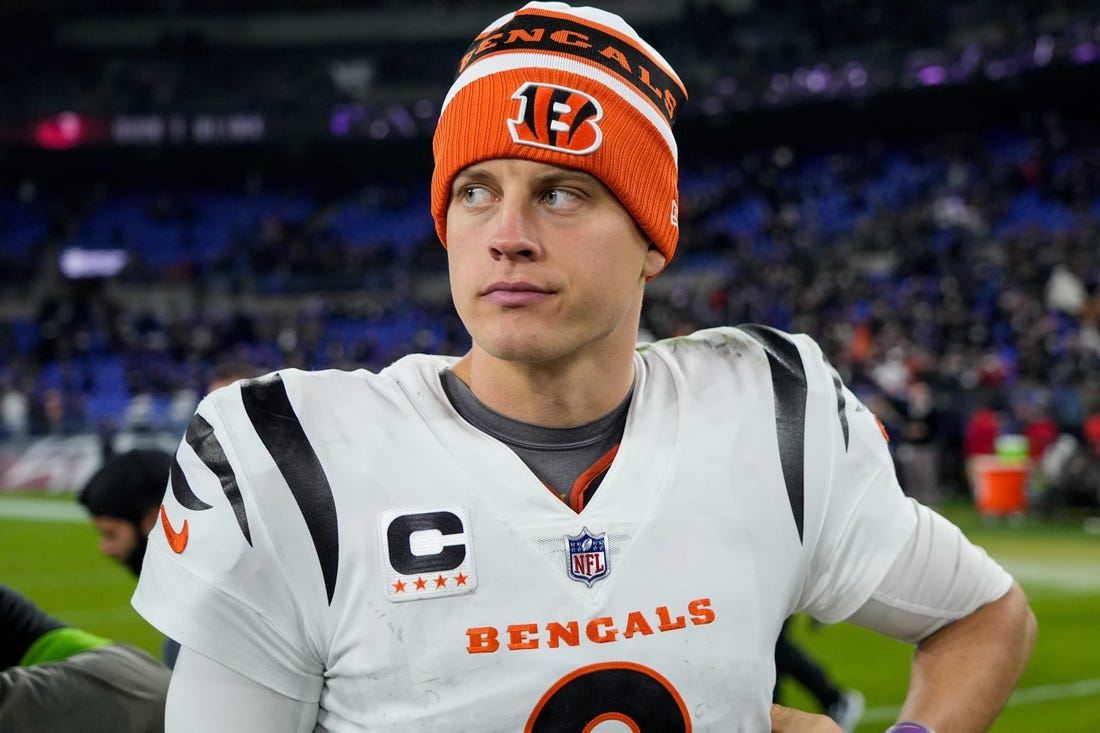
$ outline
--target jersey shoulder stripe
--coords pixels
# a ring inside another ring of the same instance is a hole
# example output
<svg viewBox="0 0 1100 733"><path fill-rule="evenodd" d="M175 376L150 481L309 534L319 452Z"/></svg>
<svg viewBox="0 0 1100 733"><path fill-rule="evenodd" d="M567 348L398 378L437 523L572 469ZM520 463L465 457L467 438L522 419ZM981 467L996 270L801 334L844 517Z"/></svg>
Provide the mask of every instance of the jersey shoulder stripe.
<svg viewBox="0 0 1100 733"><path fill-rule="evenodd" d="M178 456L174 456L170 468L170 479L169 483L174 497L181 506L194 511L203 511L213 507L204 501L195 494L188 481L178 461Z"/></svg>
<svg viewBox="0 0 1100 733"><path fill-rule="evenodd" d="M252 540L247 515L236 476L211 424L202 415L196 414L187 428L185 440L199 458L214 474L218 479L223 492L230 504L243 535L251 547ZM176 497L186 508L209 508L209 504L203 507L191 506L184 502L177 492ZM186 484L185 477L182 482ZM179 471L182 478L183 472Z"/></svg>
<svg viewBox="0 0 1100 733"><path fill-rule="evenodd" d="M850 437L848 420L846 412L846 399L844 393L844 386L839 374L831 366L829 370L837 399L837 412L844 443L845 453L849 448Z"/></svg>
<svg viewBox="0 0 1100 733"><path fill-rule="evenodd" d="M277 373L268 377L249 381L241 385L241 394L245 411L256 432L287 484L297 504L313 542L323 576L329 604L333 600L339 565L339 538L336 507L330 483L292 405L281 375Z"/></svg>
<svg viewBox="0 0 1100 733"><path fill-rule="evenodd" d="M767 356L773 387L777 438L782 470L800 541L804 539L804 507L805 501L804 464L807 393L807 380L805 368L797 346L788 336L773 328L756 324L745 324L737 327L759 343Z"/></svg>

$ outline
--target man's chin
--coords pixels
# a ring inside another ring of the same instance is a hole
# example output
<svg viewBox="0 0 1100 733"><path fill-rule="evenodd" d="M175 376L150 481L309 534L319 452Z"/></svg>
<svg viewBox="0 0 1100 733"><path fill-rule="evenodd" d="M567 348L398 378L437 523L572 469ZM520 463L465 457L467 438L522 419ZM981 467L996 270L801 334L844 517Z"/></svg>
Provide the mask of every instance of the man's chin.
<svg viewBox="0 0 1100 733"><path fill-rule="evenodd" d="M560 334L555 339L545 328L531 329L518 328L513 325L505 326L478 342L480 349L496 359L507 362L526 363L534 364L551 362L561 358L570 351L562 341Z"/></svg>

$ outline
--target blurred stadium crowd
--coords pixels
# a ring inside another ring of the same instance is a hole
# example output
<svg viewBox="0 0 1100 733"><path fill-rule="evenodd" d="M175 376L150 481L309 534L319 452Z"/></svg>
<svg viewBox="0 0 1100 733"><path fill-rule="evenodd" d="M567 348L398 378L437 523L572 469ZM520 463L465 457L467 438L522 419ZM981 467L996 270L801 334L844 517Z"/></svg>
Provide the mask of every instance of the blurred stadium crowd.
<svg viewBox="0 0 1100 733"><path fill-rule="evenodd" d="M819 108L799 106L808 97L873 97L877 86L915 95L924 87L994 81L1061 63L1067 75L1100 65L1100 14L1087 3L794 2L687 4L665 23L661 3L636 5L663 28L655 43L683 69L695 96L682 156L682 237L677 262L652 283L643 318L645 338L662 338L713 325L758 322L809 333L821 342L839 373L888 425L902 468L912 466L914 492L965 491L965 463L981 420L993 415L998 433L1030 433L1036 457L1063 432L1084 438L1089 417L1100 413L1100 132L1093 107L1070 114L1049 98L1033 109L987 110L980 125L934 124L948 109L926 109L927 134L891 137L839 135L807 145L796 136L739 146L726 122L769 106L789 108L785 130L808 130ZM261 368L380 368L409 350L460 353L468 342L447 298L445 263L428 211L428 168L394 157L351 175L330 176L319 163L306 175L273 175L281 148L271 139L265 166L183 179L164 169L120 178L105 168L71 173L66 185L27 165L0 178L0 437L132 429L182 431L216 364L232 359ZM79 26L89 5L58 0L21 9L32 33L0 52L2 125L57 113L59 96L82 116L228 110L231 103L277 116L322 109L326 135L386 137L348 107L401 97L416 122L404 134L426 150L434 118L416 102L443 89L448 78L424 78L433 57L454 57L452 37L430 34L410 52L408 40L250 49L212 42L217 27L199 22L231 5L237 13L250 3L180 2L172 6L194 21L139 47L97 46L111 25ZM263 9L390 10L396 3L253 3ZM83 40L55 53L58 27ZM332 66L354 46L365 66ZM97 3L98 17L126 11L127 3ZM934 454L934 477L907 457ZM41 62L38 75L17 74L29 55ZM422 12L456 12L457 3L434 2ZM389 107L387 129L405 129ZM57 25L58 12L69 11L69 26Z"/></svg>
<svg viewBox="0 0 1100 733"><path fill-rule="evenodd" d="M141 145L202 141L414 139L430 135L453 62L471 34L512 4L498 0L405 2L353 0L268 1L174 0L159 3L15 0L0 7L0 143L14 140L63 149L90 142ZM920 0L786 0L764 3L753 0L708 1L608 0L606 7L627 13L679 67L694 98L687 115L713 118L725 128L732 113L936 87L1005 82L1037 70L1094 64L1100 57L1100 13L1087 0L1017 1L977 0L937 3Z"/></svg>

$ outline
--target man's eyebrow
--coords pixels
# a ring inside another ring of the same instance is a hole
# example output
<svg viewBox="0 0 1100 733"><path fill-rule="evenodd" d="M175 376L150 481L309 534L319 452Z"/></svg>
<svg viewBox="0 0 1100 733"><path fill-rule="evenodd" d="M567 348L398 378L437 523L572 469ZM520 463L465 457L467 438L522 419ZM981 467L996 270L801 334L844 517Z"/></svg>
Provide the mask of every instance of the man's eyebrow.
<svg viewBox="0 0 1100 733"><path fill-rule="evenodd" d="M550 170L536 175L531 180L532 187L545 188L560 185L602 185L598 178L584 171L564 168ZM481 183L490 183L497 180L497 175L475 164L457 173L451 186L453 190L466 185Z"/></svg>
<svg viewBox="0 0 1100 733"><path fill-rule="evenodd" d="M463 189L469 186L484 185L490 185L494 179L492 175L486 171L475 167L471 167L463 170L456 174L452 180L448 196L453 200L457 197L461 196Z"/></svg>
<svg viewBox="0 0 1100 733"><path fill-rule="evenodd" d="M487 180L491 180L493 177L490 173L476 166L472 166L461 171L455 175L454 180L456 183L460 181L465 182L472 181L474 182Z"/></svg>
<svg viewBox="0 0 1100 733"><path fill-rule="evenodd" d="M589 183L598 182L598 179L592 175L582 171L567 169L559 169L535 176L534 181L539 185L544 186L557 184L574 183Z"/></svg>

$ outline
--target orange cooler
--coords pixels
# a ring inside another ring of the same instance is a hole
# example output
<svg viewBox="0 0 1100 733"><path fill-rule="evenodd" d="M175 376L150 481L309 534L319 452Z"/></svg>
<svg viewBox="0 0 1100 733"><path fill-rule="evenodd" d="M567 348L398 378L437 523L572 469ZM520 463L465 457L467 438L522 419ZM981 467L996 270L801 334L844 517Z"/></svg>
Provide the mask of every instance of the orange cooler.
<svg viewBox="0 0 1100 733"><path fill-rule="evenodd" d="M1028 470L1027 460L1006 460L996 457L982 457L976 461L975 472L976 488L975 495L978 511L984 515L1005 515L1021 513L1026 510L1026 489Z"/></svg>

